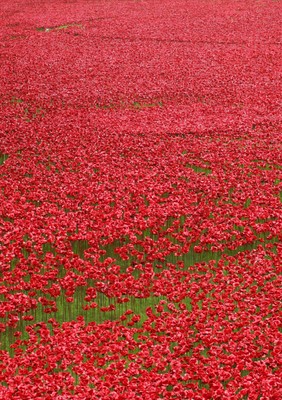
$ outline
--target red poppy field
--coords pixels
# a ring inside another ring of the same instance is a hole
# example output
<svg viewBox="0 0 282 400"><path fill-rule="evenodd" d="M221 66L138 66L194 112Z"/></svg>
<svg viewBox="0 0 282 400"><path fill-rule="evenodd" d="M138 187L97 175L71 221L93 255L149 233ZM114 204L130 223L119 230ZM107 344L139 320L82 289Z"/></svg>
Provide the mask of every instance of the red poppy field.
<svg viewBox="0 0 282 400"><path fill-rule="evenodd" d="M16 1L0 0L1 31L0 188L0 400L77 400L238 399L261 400L282 398L282 318L282 235L281 2L270 0L72 0L48 0Z"/></svg>

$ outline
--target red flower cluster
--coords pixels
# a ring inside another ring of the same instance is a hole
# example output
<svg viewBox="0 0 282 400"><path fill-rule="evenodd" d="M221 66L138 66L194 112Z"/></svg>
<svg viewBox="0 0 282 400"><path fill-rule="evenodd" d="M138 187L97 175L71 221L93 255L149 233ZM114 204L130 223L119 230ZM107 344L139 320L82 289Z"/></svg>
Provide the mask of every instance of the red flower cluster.
<svg viewBox="0 0 282 400"><path fill-rule="evenodd" d="M282 160L280 98L280 2L247 0L210 2L190 0L71 2L60 1L14 2L1 0L1 38L0 179L0 368L0 399L145 399L282 399L281 375L282 329L281 316Z"/></svg>

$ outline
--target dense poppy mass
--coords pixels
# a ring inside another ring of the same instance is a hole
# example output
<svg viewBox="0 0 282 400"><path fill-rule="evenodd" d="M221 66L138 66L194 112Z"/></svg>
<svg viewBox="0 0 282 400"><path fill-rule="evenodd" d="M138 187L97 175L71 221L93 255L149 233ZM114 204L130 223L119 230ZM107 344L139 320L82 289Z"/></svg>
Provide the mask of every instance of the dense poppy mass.
<svg viewBox="0 0 282 400"><path fill-rule="evenodd" d="M0 399L27 400L77 400L238 399L261 400L282 398L281 341L282 232L281 2L269 0L143 0L107 0L83 1L51 0L16 1L0 0L1 31L0 134Z"/></svg>

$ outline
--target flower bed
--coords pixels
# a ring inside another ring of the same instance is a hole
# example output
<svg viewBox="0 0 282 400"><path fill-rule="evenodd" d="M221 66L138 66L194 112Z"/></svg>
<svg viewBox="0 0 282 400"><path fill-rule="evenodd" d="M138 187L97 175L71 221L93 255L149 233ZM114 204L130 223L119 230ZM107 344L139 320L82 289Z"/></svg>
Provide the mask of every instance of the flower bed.
<svg viewBox="0 0 282 400"><path fill-rule="evenodd" d="M1 0L1 61L0 162L0 398L7 399L236 399L278 399L282 398L281 375L281 310L282 154L280 97L281 89L280 70L279 1L118 1L68 2L60 1L12 2Z"/></svg>

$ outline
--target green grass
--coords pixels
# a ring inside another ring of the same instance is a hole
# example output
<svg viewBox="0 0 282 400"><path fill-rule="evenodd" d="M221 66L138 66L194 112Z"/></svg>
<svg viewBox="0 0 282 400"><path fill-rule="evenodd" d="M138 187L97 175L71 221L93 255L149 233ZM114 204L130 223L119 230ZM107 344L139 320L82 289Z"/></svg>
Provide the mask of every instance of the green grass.
<svg viewBox="0 0 282 400"><path fill-rule="evenodd" d="M101 323L107 320L117 320L128 310L132 310L134 314L140 315L140 321L133 326L137 327L141 327L144 322L147 318L146 309L150 307L154 310L161 300L167 300L165 296L151 296L147 298L137 298L133 296L127 296L128 301L124 303L118 303L116 298L110 298L101 293L97 292L97 297L89 303L84 300L86 293L86 287L78 287L74 295L72 304L65 301L66 297L63 292L56 300L58 312L44 313L44 307L40 303L36 309L30 311L24 315L33 315L34 321L25 321L21 319L17 328L8 328L6 332L0 334L1 348L11 352L10 346L15 340L14 333L18 331L22 332L22 339L27 339L28 335L25 330L26 326L41 322L45 322L51 329L51 324L48 323L49 318L55 318L57 322L61 323L71 321L75 319L79 316L83 316L86 323L92 322ZM114 304L115 310L105 312L101 311L101 307L107 307ZM191 311L191 301L188 297L181 302L186 304L187 309ZM85 311L82 307L95 302L98 306ZM125 324L131 319L131 314L121 323ZM49 297L38 290L37 297L42 296Z"/></svg>
<svg viewBox="0 0 282 400"><path fill-rule="evenodd" d="M123 303L119 303L116 298L110 298L100 292L97 293L97 297L90 301L94 307L87 310L82 308L90 304L84 300L87 288L92 286L95 287L95 282L88 280L86 286L78 286L73 296L73 302L67 302L64 291L55 299L48 294L38 291L35 297L38 298L41 296L56 302L57 308L57 312L46 313L43 306L39 304L37 309L29 311L26 315L32 315L35 319L30 322L21 320L17 329L8 329L6 333L0 335L0 341L3 349L9 350L9 346L15 341L14 334L15 330L20 330L26 339L25 326L39 322L47 322L49 318L54 318L60 323L76 319L77 316L82 315L87 323L93 321L101 323L107 320L117 320L126 311L130 309L136 314L140 315L140 321L134 326L141 327L147 317L146 310L149 307L153 308L162 300L168 300L165 296L150 294L145 298L124 295L122 298L127 297L127 301ZM185 254L177 255L172 253L166 256L163 261L156 260L152 262L152 267L155 273L158 274L165 269L169 269L171 264L175 265L179 269L179 261L183 262L185 270L194 265L193 272L197 272L197 264L199 267L198 274L205 274L208 270L201 268L201 263L207 263L212 260L219 261L224 254L233 256L241 252L253 250L260 244L273 243L278 239L267 239L268 232L264 232L256 235L258 239L252 243L240 246L233 250L226 249L222 251L215 252L211 251L204 251L200 253L195 253L194 248L198 243L191 244L189 252ZM114 263L120 266L120 272L129 274L127 269L137 261L135 257L129 254L128 260L124 260L117 252L120 247L129 243L129 238L125 237L101 247L104 252L100 257L100 262L104 262L106 258L111 257ZM82 259L88 259L87 251L89 248L89 244L87 240L71 240L70 245L74 254L78 256ZM182 216L178 222L175 218L169 218L165 224L159 228L159 234L171 227L177 222L175 229L180 231L185 221L185 216ZM147 238L157 241L159 236L158 234L153 234L150 229L147 229L137 236L141 242ZM46 243L42 245L43 259L45 254L50 252L56 255L56 248L50 243ZM136 269L129 273L139 280L144 271ZM188 296L182 300L186 305L187 309L191 311L191 300ZM11 271L18 267L18 259L16 257L11 263ZM114 310L102 312L100 307L107 307L111 305L114 305ZM30 256L30 252L23 248L22 253L26 259ZM60 278L64 277L66 272L62 266L59 275ZM172 242L176 243L177 241L172 235L168 234L166 235ZM139 245L134 248L144 252L144 249ZM227 266L223 273L227 276L229 274ZM201 309L203 303L199 302L197 306ZM24 241L28 240L28 236L24 236ZM83 274L81 272L74 270L79 275ZM263 243L259 240L263 237Z"/></svg>
<svg viewBox="0 0 282 400"><path fill-rule="evenodd" d="M46 27L42 26L43 27L37 27L36 30L40 32L47 32L57 30L63 30L67 29L71 27L77 27L82 28L83 26L82 24L78 23L66 23L68 24L63 24L59 25Z"/></svg>
<svg viewBox="0 0 282 400"><path fill-rule="evenodd" d="M159 101L160 102L143 102L135 101L132 106L133 106L134 109L143 109L157 107L161 107L163 106L163 102Z"/></svg>
<svg viewBox="0 0 282 400"><path fill-rule="evenodd" d="M11 100L11 103L14 104L20 104L24 102L25 101L20 98L18 98L13 96Z"/></svg>
<svg viewBox="0 0 282 400"><path fill-rule="evenodd" d="M156 101L148 100L146 101L135 101L131 103L125 103L122 101L114 103L111 103L113 102L103 104L99 103L95 104L94 107L98 109L110 110L119 109L128 109L137 111L149 108L163 107L163 105L164 105L162 101Z"/></svg>
<svg viewBox="0 0 282 400"><path fill-rule="evenodd" d="M0 153L0 167L3 163L4 165L4 162L8 159L9 155L8 154Z"/></svg>
<svg viewBox="0 0 282 400"><path fill-rule="evenodd" d="M208 175L212 173L212 170L209 168L205 168L201 167L191 164L187 163L185 166L188 168L190 168L194 170L194 172L198 173L202 173L206 175Z"/></svg>

